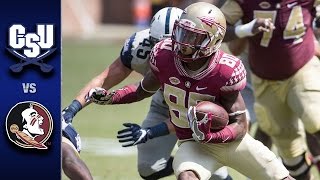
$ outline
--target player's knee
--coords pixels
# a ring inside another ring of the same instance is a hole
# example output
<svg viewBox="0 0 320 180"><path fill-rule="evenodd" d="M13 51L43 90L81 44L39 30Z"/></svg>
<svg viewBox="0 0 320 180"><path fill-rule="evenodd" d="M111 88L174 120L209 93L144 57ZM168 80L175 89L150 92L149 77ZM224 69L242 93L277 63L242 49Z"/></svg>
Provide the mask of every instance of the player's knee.
<svg viewBox="0 0 320 180"><path fill-rule="evenodd" d="M309 133L312 134L320 134L320 123L311 123L307 124L309 123L304 123L305 130Z"/></svg>
<svg viewBox="0 0 320 180"><path fill-rule="evenodd" d="M303 153L303 154L297 157L289 159L283 159L283 162L285 166L288 170L291 176L295 178L296 179L308 179L308 178L310 175L311 161L307 153Z"/></svg>
<svg viewBox="0 0 320 180"><path fill-rule="evenodd" d="M173 163L173 157L170 157L168 161L166 161L166 163L165 168L163 168L159 171L156 170L158 169L154 167L154 164L146 163L139 163L138 168L139 174L141 177L142 178L146 180L154 180L162 178L173 174L172 161Z"/></svg>
<svg viewBox="0 0 320 180"><path fill-rule="evenodd" d="M196 180L200 179L197 174L193 171L189 170L190 171L185 171L179 174L178 176L178 180Z"/></svg>

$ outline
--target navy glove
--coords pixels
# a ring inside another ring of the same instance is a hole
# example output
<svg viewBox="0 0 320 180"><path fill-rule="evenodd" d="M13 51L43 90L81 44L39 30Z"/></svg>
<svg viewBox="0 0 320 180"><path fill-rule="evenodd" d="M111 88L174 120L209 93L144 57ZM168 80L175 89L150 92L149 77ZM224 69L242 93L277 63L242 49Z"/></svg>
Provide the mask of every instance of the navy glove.
<svg viewBox="0 0 320 180"><path fill-rule="evenodd" d="M81 110L82 106L80 102L76 100L73 100L71 104L67 107L64 109L63 109L62 113L63 119L64 119L66 123L72 123L73 118L77 113L77 112Z"/></svg>
<svg viewBox="0 0 320 180"><path fill-rule="evenodd" d="M125 123L123 124L126 128L122 130L118 131L118 133L117 137L124 148L125 147L133 146L135 145L147 142L150 139L166 135L170 133L167 124L163 122L153 126L145 129L140 127L138 124L130 123Z"/></svg>
<svg viewBox="0 0 320 180"><path fill-rule="evenodd" d="M147 142L148 139L152 139L153 137L151 133L150 128L145 129L141 128L138 124L129 123L125 123L122 125L126 127L126 128L122 130L118 131L118 133L117 138L118 138L120 143L122 143L122 147L127 147L132 146L143 143Z"/></svg>

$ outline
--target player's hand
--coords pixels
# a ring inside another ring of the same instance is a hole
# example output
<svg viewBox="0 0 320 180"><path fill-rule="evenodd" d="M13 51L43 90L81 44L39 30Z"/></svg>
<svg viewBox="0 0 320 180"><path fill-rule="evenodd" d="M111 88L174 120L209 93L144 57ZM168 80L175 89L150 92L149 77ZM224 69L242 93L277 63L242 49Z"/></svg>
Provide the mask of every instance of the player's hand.
<svg viewBox="0 0 320 180"><path fill-rule="evenodd" d="M252 29L252 33L254 34L258 34L260 32L269 32L276 28L275 27L271 19L269 18L257 18L254 20L256 20L254 25Z"/></svg>
<svg viewBox="0 0 320 180"><path fill-rule="evenodd" d="M202 120L199 121L196 117L196 113L195 108L194 106L191 106L188 110L187 118L191 129L193 132L192 137L193 135L193 139L199 142L205 142L208 140L207 137L210 137L210 130L212 122L212 119L210 118L206 118Z"/></svg>
<svg viewBox="0 0 320 180"><path fill-rule="evenodd" d="M109 93L108 91L103 88L99 87L95 87L90 90L88 94L89 100L97 104L101 105L112 104L112 98L114 94L114 92Z"/></svg>
<svg viewBox="0 0 320 180"><path fill-rule="evenodd" d="M64 109L63 108L62 114L63 120L67 123L72 123L73 118L75 115L71 109L67 107Z"/></svg>
<svg viewBox="0 0 320 180"><path fill-rule="evenodd" d="M141 128L138 124L130 123L125 123L122 125L126 127L126 128L119 131L117 137L120 143L122 143L122 147L127 147L132 146L143 143L147 142L148 139L152 139L152 136L150 132L150 129L145 129Z"/></svg>

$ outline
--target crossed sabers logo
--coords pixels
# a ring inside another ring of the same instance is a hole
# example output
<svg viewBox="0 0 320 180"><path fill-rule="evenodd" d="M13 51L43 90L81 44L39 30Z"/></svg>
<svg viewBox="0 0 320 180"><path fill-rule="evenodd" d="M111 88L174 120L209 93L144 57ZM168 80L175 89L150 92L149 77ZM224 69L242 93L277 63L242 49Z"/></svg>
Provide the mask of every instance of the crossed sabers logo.
<svg viewBox="0 0 320 180"><path fill-rule="evenodd" d="M53 66L43 62L43 59L47 57L53 53L57 48L52 48L54 45L54 25L50 24L37 24L37 33L26 33L26 29L23 25L19 24L13 24L9 29L9 46L7 49L11 54L20 59L20 62L16 64L10 66L11 71L17 73L22 71L25 66L32 64L39 66L41 71L45 73L52 72ZM46 50L42 54L41 50Z"/></svg>

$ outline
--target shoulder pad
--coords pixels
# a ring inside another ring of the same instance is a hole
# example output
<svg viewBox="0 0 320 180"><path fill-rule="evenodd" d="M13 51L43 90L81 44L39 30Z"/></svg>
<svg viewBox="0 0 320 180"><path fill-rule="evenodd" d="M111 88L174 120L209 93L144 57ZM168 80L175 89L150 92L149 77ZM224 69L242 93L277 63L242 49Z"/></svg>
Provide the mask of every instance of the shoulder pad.
<svg viewBox="0 0 320 180"><path fill-rule="evenodd" d="M223 91L238 91L242 90L245 87L246 83L246 71L244 66L241 60L234 56L229 54L224 53L220 59L219 62L220 68L220 72L221 76L225 78L226 82L225 86L224 86L220 89Z"/></svg>
<svg viewBox="0 0 320 180"><path fill-rule="evenodd" d="M151 52L150 59L150 65L151 69L155 71L159 71L159 66L163 65L167 65L165 61L166 61L166 59L165 57L171 54L172 50L172 43L171 39L165 39L165 40L158 42L154 47ZM161 54L161 56L158 55Z"/></svg>
<svg viewBox="0 0 320 180"><path fill-rule="evenodd" d="M149 59L149 55L152 47L151 43L149 39L149 29L145 29L147 30L140 31L136 33L134 33L131 37L126 40L122 49L121 54L120 53L121 60L125 66L131 69L133 64L143 64Z"/></svg>

